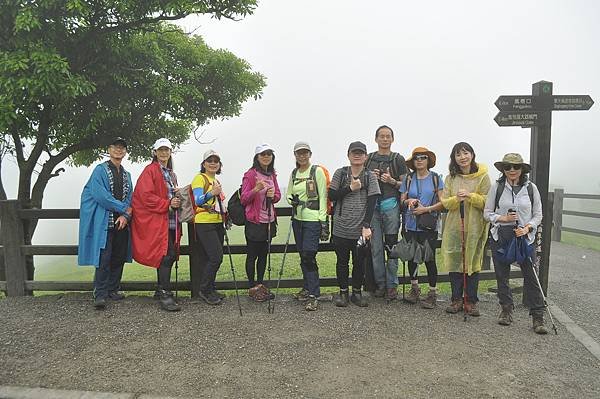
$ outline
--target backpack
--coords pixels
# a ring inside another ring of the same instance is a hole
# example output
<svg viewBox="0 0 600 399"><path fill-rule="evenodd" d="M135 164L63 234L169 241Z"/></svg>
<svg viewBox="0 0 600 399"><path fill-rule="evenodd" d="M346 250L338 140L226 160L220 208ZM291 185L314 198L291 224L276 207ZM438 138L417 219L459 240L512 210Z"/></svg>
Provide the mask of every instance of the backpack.
<svg viewBox="0 0 600 399"><path fill-rule="evenodd" d="M191 184L189 184L179 189L178 196L181 202L180 207L178 213L179 222L190 223L194 223L195 219L195 216L198 212L199 207L196 205L192 187ZM206 193L209 186L209 182L207 177L203 174L205 184L203 188Z"/></svg>
<svg viewBox="0 0 600 399"><path fill-rule="evenodd" d="M432 171L429 172L432 174L434 190L434 196L432 200L438 196L439 179L439 175L436 173ZM404 192L408 193L413 179L417 172L413 172L409 174L408 173L407 178L406 191Z"/></svg>
<svg viewBox="0 0 600 399"><path fill-rule="evenodd" d="M400 177L400 171L398 170L398 166L400 154L396 152L391 152L390 169L392 177L396 179ZM365 168L370 170L370 168L369 167L371 163L373 158L377 152L374 152L369 154L367 159L365 163Z"/></svg>
<svg viewBox="0 0 600 399"><path fill-rule="evenodd" d="M244 206L241 203L241 199L242 185L240 188L234 192L228 201L227 207L228 211L228 216L234 225L241 226L245 225L246 219Z"/></svg>
<svg viewBox="0 0 600 399"><path fill-rule="evenodd" d="M325 193L326 197L330 186L331 181L331 177L329 172L324 166L320 165L311 165L308 179L297 179L296 177L298 168L294 168L292 172L292 184L296 184L297 182L309 180L316 181L316 171L317 167L321 168L324 173L326 181L326 191ZM318 186L315 184L317 195L315 198L310 198L306 201L305 206L306 208L314 210L320 210L320 202L319 200L321 193L318 192ZM327 214L331 215L333 211L333 204L331 200L327 196Z"/></svg>
<svg viewBox="0 0 600 399"><path fill-rule="evenodd" d="M178 196L180 200L180 207L178 213L179 222L194 223L197 208L192 190L191 183L179 189Z"/></svg>
<svg viewBox="0 0 600 399"><path fill-rule="evenodd" d="M495 196L495 204L494 211L498 209L499 207L499 201L502 195L504 188L505 181L503 179L502 184L498 184ZM533 200L533 187L531 183L531 181L527 186L527 190L531 205L533 211L534 198Z"/></svg>

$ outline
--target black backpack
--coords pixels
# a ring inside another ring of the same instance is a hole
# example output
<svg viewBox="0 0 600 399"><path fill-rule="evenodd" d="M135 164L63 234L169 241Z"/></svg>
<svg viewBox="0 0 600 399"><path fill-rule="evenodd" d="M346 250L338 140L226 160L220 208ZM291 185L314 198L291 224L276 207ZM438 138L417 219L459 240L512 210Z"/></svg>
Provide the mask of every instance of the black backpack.
<svg viewBox="0 0 600 399"><path fill-rule="evenodd" d="M390 161L390 170L391 174L394 179L398 179L401 175L399 168L400 158L400 154L396 152L391 152ZM374 157L377 152L374 152L369 154L367 159L365 163L365 169L369 169L371 163Z"/></svg>
<svg viewBox="0 0 600 399"><path fill-rule="evenodd" d="M338 189L342 188L348 184L349 186L350 166L343 166L342 169L342 174ZM368 195L370 175L368 174L372 172L365 167L363 171L364 181L365 182L361 181L362 185L361 190L366 190ZM338 215L342 216L341 215L342 208L343 202L343 198L336 201L332 201L332 215L334 214L335 208L339 203L339 208Z"/></svg>
<svg viewBox="0 0 600 399"><path fill-rule="evenodd" d="M233 193L228 201L228 216L234 225L240 226L244 226L246 221L245 210L244 206L241 203L241 195L242 185L240 188Z"/></svg>
<svg viewBox="0 0 600 399"><path fill-rule="evenodd" d="M500 183L499 181L497 188L495 196L495 204L494 211L496 211L499 207L499 201L502 195L505 186L505 182L504 180ZM527 190L531 205L533 211L534 198L533 200L533 186L531 182L527 185Z"/></svg>

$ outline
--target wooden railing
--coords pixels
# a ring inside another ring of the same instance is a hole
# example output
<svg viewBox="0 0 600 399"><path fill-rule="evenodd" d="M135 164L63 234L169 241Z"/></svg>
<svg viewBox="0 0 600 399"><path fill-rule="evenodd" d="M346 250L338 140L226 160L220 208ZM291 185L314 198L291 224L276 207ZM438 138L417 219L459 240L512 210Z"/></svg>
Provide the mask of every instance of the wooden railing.
<svg viewBox="0 0 600 399"><path fill-rule="evenodd" d="M28 291L40 290L45 291L92 291L92 281L45 281L27 280L26 275L26 256L37 255L77 255L78 245L25 245L23 238L23 220L46 219L79 219L79 209L21 209L17 200L0 201L0 215L3 244L0 249L5 261L6 281L0 281L0 291L5 291L8 296L23 296ZM197 295L198 269L191 266L196 264L194 245L198 245L195 240L190 240L190 245L181 245L181 255L189 256L190 266L190 281L179 281L177 285L178 290L190 290L193 296ZM121 288L126 291L151 291L155 289L156 283L152 281L122 281ZM490 270L490 258L487 250L484 260L483 270L480 274L480 280L495 280L494 272ZM302 288L302 279L282 279L280 287L285 288ZM326 287L338 286L335 276L321 276L320 281L321 286ZM217 289L234 289L234 281L217 281ZM246 254L246 245L231 245L231 254ZM278 217L291 217L291 208L277 208ZM333 251L332 243L319 243L319 252L329 252ZM272 253L283 253L286 245L280 244L272 244L271 249ZM449 282L448 274L441 274L438 278L438 282ZM238 287L245 287L245 276L238 276ZM295 245L290 243L286 252L291 253L297 252ZM404 278L399 276L399 284L410 283L409 277ZM522 277L520 271L513 271L510 277L517 278ZM428 281L427 276L419 276L420 282L424 283ZM188 237L194 235L191 224L188 228ZM441 247L441 240L437 240L436 248Z"/></svg>
<svg viewBox="0 0 600 399"><path fill-rule="evenodd" d="M562 232L570 232L597 237L600 237L600 232L564 226L563 223L563 215L600 219L600 213L569 210L564 210L564 199L600 200L600 195L584 194L575 194L565 193L563 189L554 189L553 225L552 240L560 242L562 238L561 235ZM600 209L600 202L598 202L598 207L595 209Z"/></svg>

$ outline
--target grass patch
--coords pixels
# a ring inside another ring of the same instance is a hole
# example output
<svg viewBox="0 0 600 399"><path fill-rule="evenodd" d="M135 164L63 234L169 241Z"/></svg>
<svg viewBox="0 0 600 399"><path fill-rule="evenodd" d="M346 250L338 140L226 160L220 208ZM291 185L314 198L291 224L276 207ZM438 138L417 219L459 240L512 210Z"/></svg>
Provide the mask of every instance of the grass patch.
<svg viewBox="0 0 600 399"><path fill-rule="evenodd" d="M561 242L579 247L600 251L600 238L592 236L569 232L561 232Z"/></svg>

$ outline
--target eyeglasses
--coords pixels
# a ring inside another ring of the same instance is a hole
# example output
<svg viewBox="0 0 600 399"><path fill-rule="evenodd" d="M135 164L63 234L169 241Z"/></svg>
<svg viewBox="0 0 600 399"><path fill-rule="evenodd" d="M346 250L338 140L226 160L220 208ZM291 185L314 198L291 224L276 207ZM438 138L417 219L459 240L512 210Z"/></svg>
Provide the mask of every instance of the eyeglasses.
<svg viewBox="0 0 600 399"><path fill-rule="evenodd" d="M360 150L353 150L349 152L351 153L350 154L354 156L359 156L366 155L366 153L364 151Z"/></svg>
<svg viewBox="0 0 600 399"><path fill-rule="evenodd" d="M212 157L209 158L204 161L207 163L213 164L216 164L220 163L220 159Z"/></svg>
<svg viewBox="0 0 600 399"><path fill-rule="evenodd" d="M273 152L271 151L266 151L259 153L259 156L264 156L262 157L271 156L273 155Z"/></svg>
<svg viewBox="0 0 600 399"><path fill-rule="evenodd" d="M503 170L505 171L509 171L512 169L517 170L521 170L522 166L521 164L503 164Z"/></svg>
<svg viewBox="0 0 600 399"><path fill-rule="evenodd" d="M417 161L429 160L428 159L428 155L417 155L413 158Z"/></svg>
<svg viewBox="0 0 600 399"><path fill-rule="evenodd" d="M112 144L111 146L114 150L125 151L126 149L126 147L120 144Z"/></svg>
<svg viewBox="0 0 600 399"><path fill-rule="evenodd" d="M302 149L300 150L298 150L294 153L296 157L303 157L310 156L310 151Z"/></svg>

